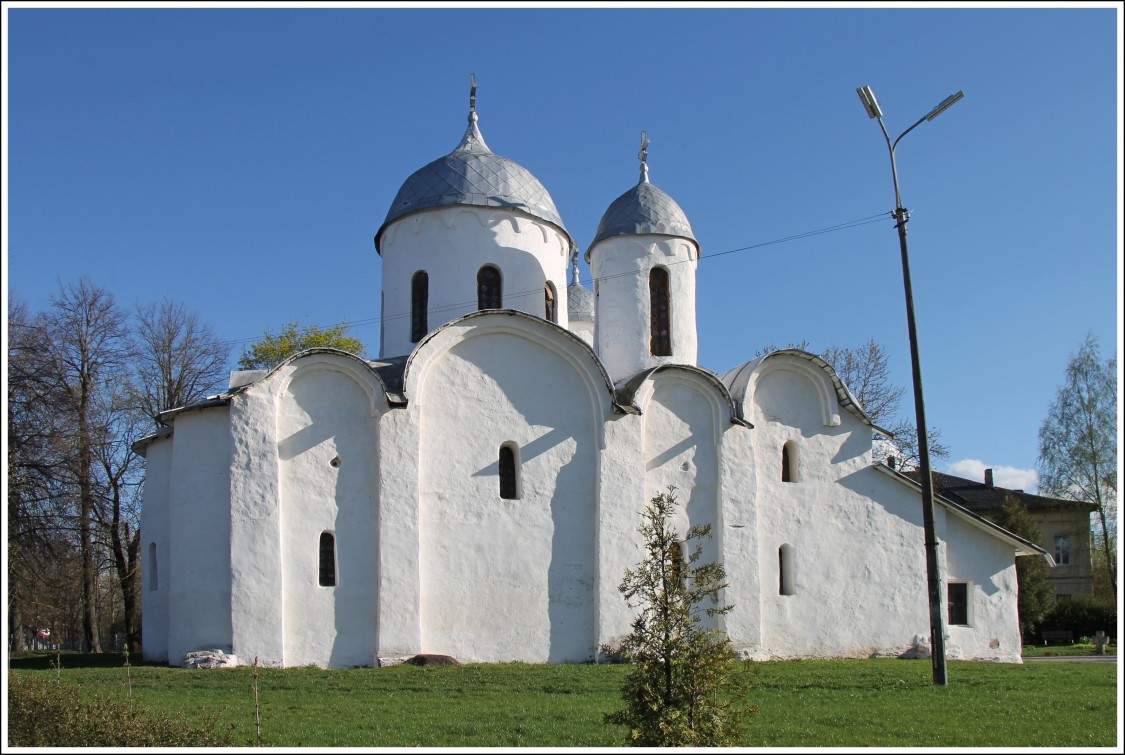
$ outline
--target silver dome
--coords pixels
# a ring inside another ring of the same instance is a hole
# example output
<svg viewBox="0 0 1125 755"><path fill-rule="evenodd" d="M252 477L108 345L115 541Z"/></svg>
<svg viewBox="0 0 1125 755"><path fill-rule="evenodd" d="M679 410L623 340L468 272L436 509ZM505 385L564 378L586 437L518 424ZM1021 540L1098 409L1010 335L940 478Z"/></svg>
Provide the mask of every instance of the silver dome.
<svg viewBox="0 0 1125 755"><path fill-rule="evenodd" d="M699 246L686 215L675 200L648 181L645 170L641 181L614 201L605 212L599 224L594 238L585 254L585 259L589 262L591 249L601 241L614 236L647 234L671 236L687 239Z"/></svg>
<svg viewBox="0 0 1125 755"><path fill-rule="evenodd" d="M400 188L374 241L378 251L380 236L392 222L418 211L437 207L461 205L509 208L526 214L555 226L565 235L572 250L575 244L567 231L547 190L528 170L508 159L494 154L485 143L476 122L476 112L469 115L469 125L461 142L453 152L428 164L411 175Z"/></svg>
<svg viewBox="0 0 1125 755"><path fill-rule="evenodd" d="M577 254L572 255L571 281L567 289L568 319L574 321L595 321L595 297L593 292L582 285L579 281Z"/></svg>

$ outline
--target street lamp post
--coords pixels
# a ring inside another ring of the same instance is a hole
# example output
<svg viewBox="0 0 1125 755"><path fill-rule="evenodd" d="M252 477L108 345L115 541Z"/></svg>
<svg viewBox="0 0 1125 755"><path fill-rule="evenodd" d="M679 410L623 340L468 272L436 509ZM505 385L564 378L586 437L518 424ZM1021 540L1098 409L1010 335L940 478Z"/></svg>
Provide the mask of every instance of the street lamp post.
<svg viewBox="0 0 1125 755"><path fill-rule="evenodd" d="M890 156L896 203L894 214L900 243L912 367L920 468L930 619L931 653L934 685L947 685L944 625L942 613L941 580L939 570L934 516L933 489L919 354L907 244L907 223L910 215L902 205L895 159L895 149L904 136L924 121L931 121L963 97L963 92L959 91L944 100L892 141L882 119L883 113L869 85L856 89L870 118L877 119L885 137Z"/></svg>

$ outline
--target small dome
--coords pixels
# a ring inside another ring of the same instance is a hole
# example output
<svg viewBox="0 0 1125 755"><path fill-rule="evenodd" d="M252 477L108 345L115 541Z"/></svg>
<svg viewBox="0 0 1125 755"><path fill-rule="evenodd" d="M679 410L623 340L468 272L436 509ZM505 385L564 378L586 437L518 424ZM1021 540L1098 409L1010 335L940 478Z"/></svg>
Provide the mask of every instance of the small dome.
<svg viewBox="0 0 1125 755"><path fill-rule="evenodd" d="M375 237L376 250L383 232L392 222L417 211L439 207L460 205L510 208L553 225L564 234L573 249L574 242L565 228L549 193L529 171L513 161L494 154L485 143L477 125L476 112L469 115L469 125L461 142L453 152L428 164L411 175L400 188L381 227Z"/></svg>
<svg viewBox="0 0 1125 755"><path fill-rule="evenodd" d="M594 292L580 284L578 277L577 254L573 258L572 274L571 281L567 289L568 317L570 321L595 321L595 301Z"/></svg>
<svg viewBox="0 0 1125 755"><path fill-rule="evenodd" d="M601 241L614 236L647 234L673 236L687 239L698 245L687 217L676 201L666 193L648 182L646 174L639 183L616 199L605 212L599 224L595 237L586 253L585 257L589 262L590 250Z"/></svg>

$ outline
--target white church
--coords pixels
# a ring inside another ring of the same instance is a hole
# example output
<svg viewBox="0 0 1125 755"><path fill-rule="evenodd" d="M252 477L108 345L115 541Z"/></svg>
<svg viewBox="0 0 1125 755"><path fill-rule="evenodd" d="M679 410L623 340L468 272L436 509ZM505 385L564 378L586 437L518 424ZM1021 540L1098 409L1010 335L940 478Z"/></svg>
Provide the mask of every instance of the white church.
<svg viewBox="0 0 1125 755"><path fill-rule="evenodd" d="M235 372L222 395L163 413L164 428L136 445L148 463L142 515L144 658L181 665L192 650L216 649L272 666L362 667L393 664L420 653L451 655L463 662L591 662L627 635L634 614L617 588L627 568L639 562L641 512L651 498L674 484L681 505L676 530L711 523L704 560L720 560L728 572L730 613L714 619L743 658L914 656L928 654L929 616L920 488L911 479L872 459L872 434L879 431L828 363L809 352L782 349L718 375L697 364L695 272L701 250L678 203L650 182L643 148L640 180L609 205L586 252L595 290L578 283L576 246L545 187L523 167L489 150L472 103L467 130L455 149L406 178L373 241L383 263L381 356L371 361L331 349L306 350L268 371ZM1020 662L1015 556L1047 553L939 496L935 509L949 658Z"/></svg>

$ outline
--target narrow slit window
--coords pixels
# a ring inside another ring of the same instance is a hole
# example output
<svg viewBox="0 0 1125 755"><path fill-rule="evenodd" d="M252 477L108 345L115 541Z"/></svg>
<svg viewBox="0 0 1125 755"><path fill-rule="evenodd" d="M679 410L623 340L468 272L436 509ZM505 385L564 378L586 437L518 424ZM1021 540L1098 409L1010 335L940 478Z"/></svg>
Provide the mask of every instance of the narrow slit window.
<svg viewBox="0 0 1125 755"><path fill-rule="evenodd" d="M155 543L149 543L148 556L149 566L148 570L149 584L150 591L154 591L158 589L158 574L157 551L157 547Z"/></svg>
<svg viewBox="0 0 1125 755"><path fill-rule="evenodd" d="M796 445L793 441L788 441L782 446L781 457L781 480L784 482L797 482L798 478L798 453Z"/></svg>
<svg viewBox="0 0 1125 755"><path fill-rule="evenodd" d="M336 551L334 535L328 531L320 534L319 549L319 586L333 586L337 585L336 576Z"/></svg>
<svg viewBox="0 0 1125 755"><path fill-rule="evenodd" d="M424 271L418 271L413 275L412 284L411 315L411 341L416 343L424 337L428 331L428 273Z"/></svg>
<svg viewBox="0 0 1125 755"><path fill-rule="evenodd" d="M780 546L778 558L779 562L779 595L795 595L795 590L792 546L785 544Z"/></svg>
<svg viewBox="0 0 1125 755"><path fill-rule="evenodd" d="M556 295L555 289L552 283L548 282L544 286L545 308L545 319L553 323L557 324L558 320L557 314Z"/></svg>
<svg viewBox="0 0 1125 755"><path fill-rule="evenodd" d="M502 499L514 500L519 498L518 470L518 461L515 449L512 444L505 444L500 447L498 459L499 465L499 481L500 495Z"/></svg>
<svg viewBox="0 0 1125 755"><path fill-rule="evenodd" d="M478 310L502 308L502 278L498 268L488 265L479 269L477 278L478 286Z"/></svg>
<svg viewBox="0 0 1125 755"><path fill-rule="evenodd" d="M668 273L666 269L657 267L650 271L650 353L654 356L672 356L670 326L670 298Z"/></svg>

